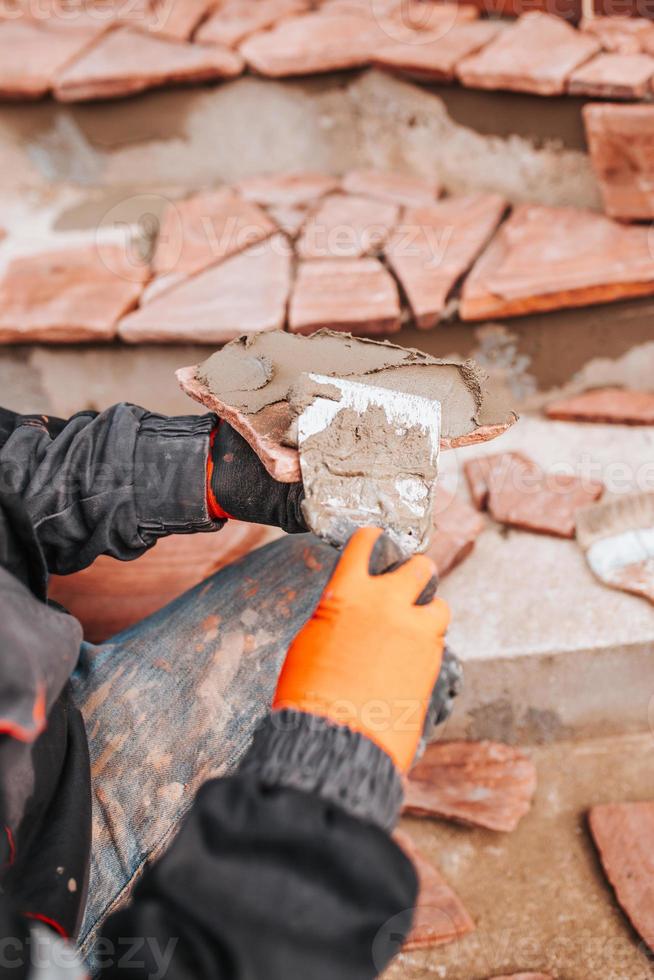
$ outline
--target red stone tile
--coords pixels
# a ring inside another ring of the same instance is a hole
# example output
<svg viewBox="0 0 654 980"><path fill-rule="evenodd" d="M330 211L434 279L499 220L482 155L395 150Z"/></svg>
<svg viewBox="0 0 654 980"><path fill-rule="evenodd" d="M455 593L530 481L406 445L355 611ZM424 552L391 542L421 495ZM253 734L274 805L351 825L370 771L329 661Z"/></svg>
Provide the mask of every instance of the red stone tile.
<svg viewBox="0 0 654 980"><path fill-rule="evenodd" d="M654 949L654 801L598 805L592 808L589 815L590 828L606 874L615 892L618 901L634 927L650 949Z"/></svg>
<svg viewBox="0 0 654 980"><path fill-rule="evenodd" d="M131 95L149 88L172 83L188 83L227 78L240 74L244 64L237 53L217 45L213 46L179 43L122 26L102 36L91 49L58 75L54 87L55 97L61 101L78 101Z"/></svg>
<svg viewBox="0 0 654 980"><path fill-rule="evenodd" d="M33 23L23 20L0 21L0 99L29 99L42 97L51 89L56 75L93 41L96 31L79 28L62 29L60 25L45 23Z"/></svg>
<svg viewBox="0 0 654 980"><path fill-rule="evenodd" d="M325 327L335 330L349 331L363 335L388 334L399 330L401 325L399 294L393 278L376 258L357 258L353 259L319 259L300 263L289 309L289 327L292 332L308 334Z"/></svg>
<svg viewBox="0 0 654 980"><path fill-rule="evenodd" d="M265 206L278 207L293 207L306 206L313 203L327 194L338 189L339 185L337 178L322 174L309 172L300 172L258 176L242 179L234 188L246 199Z"/></svg>
<svg viewBox="0 0 654 980"><path fill-rule="evenodd" d="M385 202L408 206L419 206L434 203L440 195L440 185L436 179L394 172L386 172L367 169L351 170L343 177L341 185L345 192L355 195L361 195Z"/></svg>
<svg viewBox="0 0 654 980"><path fill-rule="evenodd" d="M409 41L390 43L382 46L374 54L373 63L380 67L405 74L418 79L432 81L453 81L456 65L464 58L484 47L496 37L500 28L498 23L488 20L458 25L441 35L436 35L432 41L424 37L418 37Z"/></svg>
<svg viewBox="0 0 654 980"><path fill-rule="evenodd" d="M371 61L373 52L387 38L378 22L372 17L366 18L356 14L314 12L303 16L286 19L271 30L262 32L245 40L240 49L249 67L254 71L266 76L277 77L312 74L364 66Z"/></svg>
<svg viewBox="0 0 654 980"><path fill-rule="evenodd" d="M156 275L192 275L271 236L277 228L261 208L241 197L230 188L221 188L217 190L195 195L185 200L172 202L163 215L157 246L153 259L153 269Z"/></svg>
<svg viewBox="0 0 654 980"><path fill-rule="evenodd" d="M213 7L213 0L150 0L148 17L145 27L150 33L164 37L185 41L190 39L195 29ZM130 26L138 26L137 23Z"/></svg>
<svg viewBox="0 0 654 980"><path fill-rule="evenodd" d="M594 212L571 208L551 208L538 205L519 205L502 226L487 249L478 260L463 286L460 315L463 320L477 320L607 302L654 293L654 252L648 227L621 224Z"/></svg>
<svg viewBox="0 0 654 980"><path fill-rule="evenodd" d="M90 246L64 248L16 258L9 265L0 282L0 344L30 341L55 342L100 341L113 339L119 318L135 306L141 293L148 270L130 265L124 250L117 246L103 245L101 249Z"/></svg>
<svg viewBox="0 0 654 980"><path fill-rule="evenodd" d="M644 48L645 39L654 37L654 24L648 18L613 16L598 16L582 20L580 27L582 31L593 34L600 42L605 51L623 54L632 54L641 52Z"/></svg>
<svg viewBox="0 0 654 980"><path fill-rule="evenodd" d="M591 390L569 398L560 399L549 404L546 408L546 413L549 418L568 421L634 425L654 425L654 393L616 388L606 388Z"/></svg>
<svg viewBox="0 0 654 980"><path fill-rule="evenodd" d="M654 75L654 58L644 54L601 53L575 71L570 77L569 86L569 94L590 97L620 99L642 99L649 93L651 80Z"/></svg>
<svg viewBox="0 0 654 980"><path fill-rule="evenodd" d="M654 219L654 154L651 149L654 144L654 105L623 106L615 104L589 104L584 107L583 114L586 136L592 163L602 194L605 212L614 218L626 220Z"/></svg>
<svg viewBox="0 0 654 980"><path fill-rule="evenodd" d="M465 59L457 66L457 75L464 85L486 89L506 89L548 95L562 94L573 71L601 49L599 41L591 35L579 32L559 18L543 13L529 13L520 18L516 25L500 33L498 37L480 52Z"/></svg>
<svg viewBox="0 0 654 980"><path fill-rule="evenodd" d="M464 474L473 503L480 510L487 510L491 490L496 494L510 491L522 491L533 486L534 480L542 474L541 468L529 458L518 452L510 452L477 457L465 462L463 468Z"/></svg>
<svg viewBox="0 0 654 980"><path fill-rule="evenodd" d="M553 978L548 974L528 972L530 973L525 973L506 975L498 976L490 979L493 980L553 980Z"/></svg>
<svg viewBox="0 0 654 980"><path fill-rule="evenodd" d="M455 286L471 266L497 227L506 208L506 201L496 194L474 194L465 197L448 199L425 207L407 209L385 249L385 254L406 295L416 326L422 329L432 328L438 323Z"/></svg>
<svg viewBox="0 0 654 980"><path fill-rule="evenodd" d="M222 0L214 14L201 25L195 36L195 40L202 43L220 43L233 48L246 38L257 32L270 27L289 16L300 14L309 9L309 0L234 0Z"/></svg>
<svg viewBox="0 0 654 980"><path fill-rule="evenodd" d="M103 555L85 570L68 576L50 576L49 595L79 619L83 626L85 639L98 644L142 620L223 567L236 561L252 550L275 538L278 532L262 526L229 521L222 531L214 534L177 535L160 539L156 546L134 561L122 562Z"/></svg>
<svg viewBox="0 0 654 980"><path fill-rule="evenodd" d="M379 252L397 222L400 213L398 205L360 196L340 194L334 194L324 199L308 219L297 244L297 255L303 259L354 258Z"/></svg>
<svg viewBox="0 0 654 980"><path fill-rule="evenodd" d="M187 40L196 26L212 6L214 0L99 0L95 3L84 0L40 0L36 3L31 0L23 0L22 5L24 19L59 27L64 31L84 29L99 33L117 26L125 26L178 40Z"/></svg>
<svg viewBox="0 0 654 980"><path fill-rule="evenodd" d="M535 478L531 486L517 491L507 486L501 491L490 490L488 505L490 515L498 522L524 530L568 538L575 537L575 512L599 499L603 492L603 485L589 480L583 480L574 476L555 473L545 473Z"/></svg>
<svg viewBox="0 0 654 980"><path fill-rule="evenodd" d="M442 578L453 568L464 560L473 549L476 539L484 528L484 521L479 513L458 497L451 494L441 486L437 486L435 496L434 519L435 527L427 554L435 562L438 576Z"/></svg>
<svg viewBox="0 0 654 980"><path fill-rule="evenodd" d="M175 341L221 344L242 334L282 328L285 320L286 305L290 284L291 257L289 244L282 235L276 235L171 288L122 320L119 327L120 336L128 342Z"/></svg>
<svg viewBox="0 0 654 980"><path fill-rule="evenodd" d="M267 210L269 215L279 229L291 239L295 240L298 236L303 228L308 216L308 210L302 207L282 206L277 207L269 207Z"/></svg>
<svg viewBox="0 0 654 980"><path fill-rule="evenodd" d="M415 845L407 833L397 829L393 835L396 842L412 861L418 877L419 891L412 929L402 948L405 953L412 950L440 946L460 938L475 930L475 926L469 914L456 894L442 877L439 870Z"/></svg>
<svg viewBox="0 0 654 980"><path fill-rule="evenodd" d="M428 746L421 760L413 767L405 784L404 812L414 815L439 817L470 825L506 832L513 831L524 815L529 811L536 788L536 772L533 762L521 751L511 746L487 741L477 742L434 742Z"/></svg>

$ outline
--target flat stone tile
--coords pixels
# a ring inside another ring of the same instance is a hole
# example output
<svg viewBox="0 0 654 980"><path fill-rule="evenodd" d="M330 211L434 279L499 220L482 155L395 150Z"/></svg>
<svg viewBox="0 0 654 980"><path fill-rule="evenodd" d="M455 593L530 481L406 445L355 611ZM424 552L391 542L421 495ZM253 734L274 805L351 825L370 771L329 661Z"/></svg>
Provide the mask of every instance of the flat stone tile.
<svg viewBox="0 0 654 980"><path fill-rule="evenodd" d="M464 560L471 552L477 538L484 528L484 521L480 514L463 500L438 485L436 489L434 511L434 529L431 542L427 554L435 562L438 576L442 578L453 568Z"/></svg>
<svg viewBox="0 0 654 980"><path fill-rule="evenodd" d="M529 487L518 490L507 486L500 492L491 491L489 495L488 508L490 514L497 522L525 530L567 538L573 538L575 534L575 514L579 509L592 503L601 497L603 490L602 484L579 479L575 476L550 473L533 478Z"/></svg>
<svg viewBox="0 0 654 980"><path fill-rule="evenodd" d="M416 326L422 329L432 328L438 323L456 284L469 269L498 226L507 205L505 200L496 194L473 194L464 197L452 198L424 207L407 209L385 248L385 254L406 295Z"/></svg>
<svg viewBox="0 0 654 980"><path fill-rule="evenodd" d="M178 40L185 41L190 39L196 27L213 7L213 0L151 0L146 29L153 34ZM130 26L139 26L135 24Z"/></svg>
<svg viewBox="0 0 654 980"><path fill-rule="evenodd" d="M197 273L271 236L276 230L275 224L258 205L244 200L230 188L223 188L196 195L185 200L172 202L163 215L156 249L153 258L153 271L157 276L170 275L186 277Z"/></svg>
<svg viewBox="0 0 654 980"><path fill-rule="evenodd" d="M0 281L0 343L105 341L115 337L118 319L137 304L148 270L131 265L122 247L104 244L100 251L91 245L58 249L12 259Z"/></svg>
<svg viewBox="0 0 654 980"><path fill-rule="evenodd" d="M271 27L286 17L299 14L309 9L309 0L234 0L223 0L216 11L201 25L195 36L195 40L202 43L219 43L233 48L246 38L257 32Z"/></svg>
<svg viewBox="0 0 654 980"><path fill-rule="evenodd" d="M615 890L616 898L636 930L650 949L654 948L654 801L616 803L594 806L589 812L589 826L607 877Z"/></svg>
<svg viewBox="0 0 654 980"><path fill-rule="evenodd" d="M175 83L189 83L233 77L242 71L243 62L237 53L221 46L200 45L180 43L124 27L120 27L102 36L93 47L57 76L54 88L55 97L61 101L77 101L109 98L130 95L152 87Z"/></svg>
<svg viewBox="0 0 654 980"><path fill-rule="evenodd" d="M177 341L220 344L246 333L277 329L284 325L287 299L290 287L291 263L290 247L286 239L278 234L169 289L121 321L119 331L121 338L132 343L156 341L167 342Z"/></svg>
<svg viewBox="0 0 654 980"><path fill-rule="evenodd" d="M300 206L280 206L276 207L269 207L267 210L270 217L275 223L278 228L292 240L296 239L300 233L308 217L308 210Z"/></svg>
<svg viewBox="0 0 654 980"><path fill-rule="evenodd" d="M354 259L322 259L300 262L289 308L289 327L292 332L308 334L324 327L367 335L395 333L401 326L401 311L397 287L392 277L376 258L358 258Z"/></svg>
<svg viewBox="0 0 654 980"><path fill-rule="evenodd" d="M52 87L56 75L91 43L97 32L87 28L72 28L64 30L59 26L47 23L33 23L22 19L0 22L0 99L34 99L43 97Z"/></svg>
<svg viewBox="0 0 654 980"><path fill-rule="evenodd" d="M612 217L625 220L654 219L654 106L646 105L588 104L582 111L590 157L601 191L605 211Z"/></svg>
<svg viewBox="0 0 654 980"><path fill-rule="evenodd" d="M524 973L507 975L497 976L490 980L554 980L550 974L536 973L531 972L529 973Z"/></svg>
<svg viewBox="0 0 654 980"><path fill-rule="evenodd" d="M333 194L325 199L310 216L297 243L297 255L303 259L354 258L379 252L393 229L399 217L399 207L395 204L355 195Z"/></svg>
<svg viewBox="0 0 654 980"><path fill-rule="evenodd" d="M419 36L409 41L399 41L382 46L373 56L373 63L380 67L405 74L411 77L429 81L454 81L456 65L463 59L489 44L498 34L500 27L498 23L488 20L482 20L473 23L457 25L441 35L436 35L432 40L424 36Z"/></svg>
<svg viewBox="0 0 654 980"><path fill-rule="evenodd" d="M594 36L576 30L561 19L547 14L534 12L522 16L515 26L503 32L480 52L464 59L457 67L457 76L467 86L488 89L506 89L544 95L562 95L572 72L600 50L600 43Z"/></svg>
<svg viewBox="0 0 654 980"><path fill-rule="evenodd" d="M329 193L338 189L339 183L337 178L320 173L302 172L257 176L244 179L234 185L236 190L246 199L269 207L290 207L305 206L314 202Z"/></svg>
<svg viewBox="0 0 654 980"><path fill-rule="evenodd" d="M519 205L500 229L489 246L476 263L464 284L459 312L462 319L473 320L522 314L612 301L654 293L654 252L648 227L623 225L595 212L571 208L553 208L537 205Z"/></svg>
<svg viewBox="0 0 654 980"><path fill-rule="evenodd" d="M614 388L604 388L591 390L575 396L554 401L547 405L546 414L549 418L568 421L632 425L654 425L654 392Z"/></svg>
<svg viewBox="0 0 654 980"><path fill-rule="evenodd" d="M542 468L521 452L505 452L501 453L477 457L466 461L463 466L463 470L473 504L480 510L487 510L490 492L497 494L508 490L522 490L533 485L533 476L542 473Z"/></svg>
<svg viewBox="0 0 654 980"><path fill-rule="evenodd" d="M271 30L262 32L246 39L239 49L251 69L265 76L276 77L311 74L362 67L371 61L374 50L388 38L377 20L352 13L327 13L315 12L303 16L286 19Z"/></svg>
<svg viewBox="0 0 654 980"><path fill-rule="evenodd" d="M23 18L38 23L46 23L63 31L84 29L97 33L101 33L113 27L124 26L178 40L187 40L196 26L212 6L214 0L126 0L99 0L96 4L82 0L71 2L67 0L40 0L35 4L29 0L23 0ZM61 17L63 9L66 16Z"/></svg>
<svg viewBox="0 0 654 980"><path fill-rule="evenodd" d="M499 743L485 741L479 742L454 741L428 744L423 756L411 771L405 785L404 812L412 815L443 818L469 825L484 827L491 830L507 832L513 831L530 808L536 789L536 769L530 758L517 748Z"/></svg>
<svg viewBox="0 0 654 980"><path fill-rule="evenodd" d="M393 836L397 843L412 861L418 877L419 891L417 904L414 915L412 928L403 945L403 952L419 949L440 946L460 938L475 930L474 923L458 896L443 878L439 870L416 846L406 831L396 830Z"/></svg>
<svg viewBox="0 0 654 980"><path fill-rule="evenodd" d="M642 99L648 94L654 71L654 58L646 54L639 53L633 54L601 53L579 68L571 75L568 88L570 94L590 97L618 99Z"/></svg>
<svg viewBox="0 0 654 980"><path fill-rule="evenodd" d="M394 172L386 172L368 169L358 169L350 171L344 175L341 184L343 190L350 194L367 196L381 201L407 206L417 206L431 204L437 200L441 192L440 183L435 179Z"/></svg>
<svg viewBox="0 0 654 980"><path fill-rule="evenodd" d="M591 18L583 19L580 24L580 29L595 36L600 42L602 47L605 51L623 54L633 54L643 51L646 39L654 38L654 23L646 18L619 16L596 16Z"/></svg>

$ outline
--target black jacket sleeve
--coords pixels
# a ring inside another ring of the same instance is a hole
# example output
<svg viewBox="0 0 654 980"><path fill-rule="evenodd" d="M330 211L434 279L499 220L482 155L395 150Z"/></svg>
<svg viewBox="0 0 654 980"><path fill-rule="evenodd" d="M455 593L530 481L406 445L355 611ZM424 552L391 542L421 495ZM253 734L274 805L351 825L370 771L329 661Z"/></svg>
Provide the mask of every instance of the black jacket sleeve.
<svg viewBox="0 0 654 980"><path fill-rule="evenodd" d="M129 404L119 404L101 413L83 412L65 422L45 416L18 416L3 409L0 413L0 470L2 499L18 498L28 516L49 571L64 575L88 566L101 553L125 560L137 557L163 535L218 529L223 523L209 518L206 497L206 467L210 434L217 421L213 415L166 418Z"/></svg>

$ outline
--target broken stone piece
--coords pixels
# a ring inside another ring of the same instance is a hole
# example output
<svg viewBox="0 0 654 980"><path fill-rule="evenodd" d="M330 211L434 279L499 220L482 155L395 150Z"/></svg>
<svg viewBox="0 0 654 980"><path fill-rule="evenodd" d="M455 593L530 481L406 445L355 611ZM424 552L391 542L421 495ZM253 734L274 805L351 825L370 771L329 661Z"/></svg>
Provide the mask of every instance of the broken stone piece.
<svg viewBox="0 0 654 980"><path fill-rule="evenodd" d="M385 254L404 291L417 327L423 329L433 328L440 320L454 286L468 270L497 227L506 208L506 201L497 194L474 194L465 197L451 198L424 207L407 209L385 248Z"/></svg>
<svg viewBox="0 0 654 980"><path fill-rule="evenodd" d="M473 549L476 539L484 528L484 521L477 511L438 484L436 489L434 509L434 526L431 543L426 553L435 563L439 578L443 577L466 558Z"/></svg>
<svg viewBox="0 0 654 980"><path fill-rule="evenodd" d="M375 18L348 13L326 13L318 11L301 16L286 19L269 31L264 31L246 39L239 49L251 69L265 76L276 77L310 74L361 67L371 61L373 50L388 38Z"/></svg>
<svg viewBox="0 0 654 980"><path fill-rule="evenodd" d="M436 742L428 745L422 758L412 769L405 783L404 812L414 815L440 817L497 831L509 832L515 829L522 817L529 811L536 788L536 772L533 762L521 751L511 746L488 741L474 742L457 741L453 742Z"/></svg>
<svg viewBox="0 0 654 980"><path fill-rule="evenodd" d="M576 30L559 17L539 12L532 12L521 16L514 26L502 32L481 51L462 60L457 67L457 77L467 86L488 89L504 89L528 92L541 95L555 95L564 93L569 78L572 72L600 50L600 42L591 35Z"/></svg>
<svg viewBox="0 0 654 980"><path fill-rule="evenodd" d="M194 37L196 41L202 43L219 43L229 47L235 47L247 37L272 26L288 16L300 14L309 8L309 0L240 0L221 0L217 9L201 26Z"/></svg>
<svg viewBox="0 0 654 980"><path fill-rule="evenodd" d="M313 371L363 382L368 378L373 385L415 392L440 401L442 414L441 447L446 448L494 438L515 422L516 415L486 391L486 376L471 362L461 363L439 360L421 352L331 331L321 331L308 337L279 332L240 338L214 354L201 365L182 369L176 373L181 386L190 396L230 422L243 436L258 454L271 475L285 483L301 479L297 449L289 444L287 432L294 418L288 396L301 374Z"/></svg>
<svg viewBox="0 0 654 980"><path fill-rule="evenodd" d="M436 201L440 194L440 187L437 180L401 173L360 169L349 171L342 179L342 189L351 195L360 195L395 204L409 206L427 205Z"/></svg>
<svg viewBox="0 0 654 980"><path fill-rule="evenodd" d="M419 892L411 930L402 947L404 953L412 950L440 946L460 938L474 931L475 926L469 914L456 894L442 877L438 869L415 845L407 833L401 830L396 830L393 836L398 845L412 861L418 878Z"/></svg>
<svg viewBox="0 0 654 980"><path fill-rule="evenodd" d="M295 240L301 232L308 215L307 209L302 207L281 206L279 207L268 207L268 213L280 231L287 235L291 240Z"/></svg>
<svg viewBox="0 0 654 980"><path fill-rule="evenodd" d="M288 243L283 236L277 234L169 289L121 321L119 331L121 339L134 343L157 341L176 341L219 344L248 333L280 329L284 324L287 300L290 287L291 259Z"/></svg>
<svg viewBox="0 0 654 980"><path fill-rule="evenodd" d="M604 493L602 484L582 480L574 476L559 474L543 474L539 483L531 491L496 494L491 493L489 500L489 511L493 519L501 523L537 533L549 534L573 539L575 533L575 515L576 511L598 499Z"/></svg>
<svg viewBox="0 0 654 980"><path fill-rule="evenodd" d="M549 418L568 421L632 425L654 425L654 393L617 388L604 388L591 390L575 396L558 400L549 404L546 408L546 413Z"/></svg>
<svg viewBox="0 0 654 980"><path fill-rule="evenodd" d="M0 99L37 99L43 97L52 87L56 75L93 41L100 29L72 27L66 30L55 23L35 23L22 19L0 21Z"/></svg>
<svg viewBox="0 0 654 980"><path fill-rule="evenodd" d="M103 244L101 249L89 246L63 248L15 258L10 263L0 281L0 343L105 341L115 337L118 319L138 303L148 269L130 264L124 250L118 246Z"/></svg>
<svg viewBox="0 0 654 980"><path fill-rule="evenodd" d="M614 890L619 903L634 927L650 949L654 948L654 801L613 803L595 806L590 810L589 819L590 829L599 853L604 870Z"/></svg>
<svg viewBox="0 0 654 980"><path fill-rule="evenodd" d="M442 35L438 34L430 40L428 36L414 38L406 41L396 41L383 45L374 53L373 63L379 67L422 80L433 81L454 81L456 65L463 59L487 45L496 37L500 29L498 23L488 20L480 20L472 23L456 25Z"/></svg>
<svg viewBox="0 0 654 980"><path fill-rule="evenodd" d="M654 144L654 105L587 104L582 111L586 134L592 165L599 184L606 213L614 218L626 220L654 219L654 154L651 149Z"/></svg>
<svg viewBox="0 0 654 980"><path fill-rule="evenodd" d="M582 19L580 29L597 37L605 51L623 54L632 54L644 51L644 39L654 37L654 24L648 18L621 16L596 16Z"/></svg>
<svg viewBox="0 0 654 980"><path fill-rule="evenodd" d="M621 224L595 212L572 208L553 208L537 205L518 205L501 227L490 244L477 261L464 283L459 313L463 320L474 320L522 314L611 301L654 293L654 252L648 227Z"/></svg>
<svg viewBox="0 0 654 980"><path fill-rule="evenodd" d="M570 78L569 85L569 94L598 98L625 99L642 99L648 94L654 72L654 58L646 54L639 53L633 54L601 53L574 71Z"/></svg>
<svg viewBox="0 0 654 980"><path fill-rule="evenodd" d="M78 101L109 98L130 95L146 89L171 83L187 83L234 77L242 72L243 62L237 53L221 46L180 43L124 27L119 27L102 36L93 47L57 75L54 87L55 97L61 101Z"/></svg>
<svg viewBox="0 0 654 980"><path fill-rule="evenodd" d="M350 259L320 259L302 262L298 268L289 308L289 327L292 332L308 334L325 327L360 334L390 334L401 328L401 312L398 290L393 278L376 258L354 258Z"/></svg>
<svg viewBox="0 0 654 980"><path fill-rule="evenodd" d="M541 468L524 454L514 452L477 457L464 463L464 473L473 503L480 510L487 510L490 492L498 493L524 490L525 487L533 486L533 479L542 473Z"/></svg>
<svg viewBox="0 0 654 980"><path fill-rule="evenodd" d="M374 253L380 250L396 223L400 211L396 204L376 201L368 197L339 194L334 194L325 198L308 220L297 243L296 252L300 259L354 258Z"/></svg>
<svg viewBox="0 0 654 980"><path fill-rule="evenodd" d="M171 203L163 215L157 245L153 259L153 270L157 276L173 274L180 276L192 275L271 236L276 230L274 223L257 205L244 200L230 188L222 188Z"/></svg>
<svg viewBox="0 0 654 980"><path fill-rule="evenodd" d="M245 178L236 184L235 188L245 199L265 206L276 207L303 207L313 203L327 194L338 189L339 181L334 177L314 172L297 172Z"/></svg>

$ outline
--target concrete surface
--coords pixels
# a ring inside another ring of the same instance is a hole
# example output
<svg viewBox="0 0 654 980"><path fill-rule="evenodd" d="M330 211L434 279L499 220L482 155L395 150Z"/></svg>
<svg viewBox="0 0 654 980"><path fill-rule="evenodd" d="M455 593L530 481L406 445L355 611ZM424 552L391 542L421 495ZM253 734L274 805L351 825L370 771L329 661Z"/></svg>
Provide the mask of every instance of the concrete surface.
<svg viewBox="0 0 654 980"><path fill-rule="evenodd" d="M530 970L548 972L557 980L649 980L654 976L654 961L646 955L605 880L586 826L585 814L590 806L604 802L654 799L654 738L651 732L645 735L574 743L566 742L533 750L539 781L534 806L515 831L509 835L458 827L439 821L404 819L403 826L423 851L434 861L465 904L477 927L475 932L451 945L401 956L385 975L386 980L474 980Z"/></svg>

